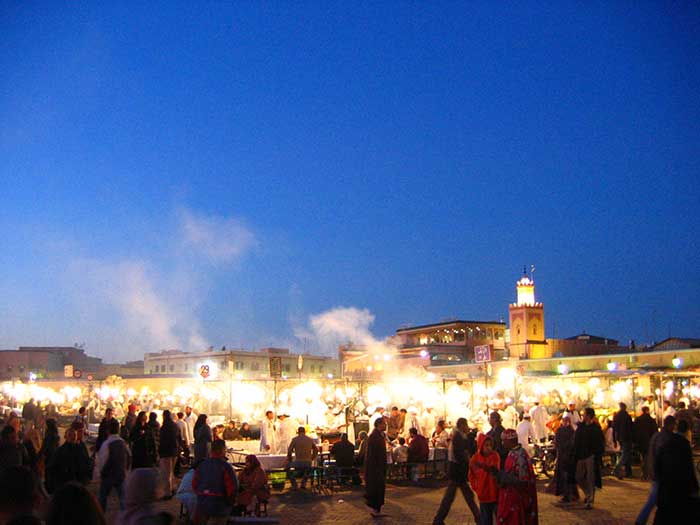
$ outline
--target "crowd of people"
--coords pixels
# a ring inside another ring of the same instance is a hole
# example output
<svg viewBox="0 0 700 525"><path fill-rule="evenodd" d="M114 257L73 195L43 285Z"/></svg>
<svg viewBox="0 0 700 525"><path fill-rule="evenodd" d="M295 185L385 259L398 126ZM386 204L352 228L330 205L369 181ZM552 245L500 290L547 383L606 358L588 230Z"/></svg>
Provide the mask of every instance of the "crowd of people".
<svg viewBox="0 0 700 525"><path fill-rule="evenodd" d="M646 525L652 510L656 507L654 523L700 522L700 500L691 447L699 419L696 411L680 402L675 408L666 400L661 430L649 404L642 403L635 418L628 412L626 404L621 402L613 416L605 419L603 429L593 407L578 408L574 402L569 403L564 411L554 417L537 402L511 422L505 427L501 410L489 413L488 431L478 433L475 445L466 418L460 418L448 436L444 421L437 423L431 441L448 447L448 485L433 521L434 525L443 524L459 488L476 522L480 524L527 525L538 523L536 477L531 458L535 447L543 446L551 436L556 453L556 464L554 478L547 489L561 498L557 503L566 506L581 502L585 511L593 508L596 490L602 488L603 461L606 454L614 459L611 472L620 479L632 476L633 450L641 460L641 478L651 480L649 496L636 521L636 525ZM396 412L395 406L388 418L382 414L372 420L373 431L361 442L367 505L372 516L380 516L384 503L388 450L394 459L404 446L403 438L399 437L392 419ZM425 442L416 427L409 428L408 444L420 442L416 449L422 450ZM417 458L399 454L409 462ZM400 443L393 445L392 436Z"/></svg>
<svg viewBox="0 0 700 525"><path fill-rule="evenodd" d="M173 515L155 510L155 502L176 496L190 512L194 524L204 524L213 516L253 512L259 502L266 502L269 495L267 476L254 455L249 455L243 468L237 474L226 458L225 437L233 436L234 425L211 428L205 414L195 415L190 407L174 415L166 409L158 418L157 413L136 412L136 406L130 404L122 420L116 419L113 408L108 408L100 422L94 444L87 441L86 411L82 406L64 433L62 444L56 419L44 419L44 428L37 428L38 417L31 405L22 418L11 411L0 429L0 488L9 487L0 497L0 523L41 524L104 523L110 495L115 494L119 507L118 522L125 524L166 524L175 522ZM240 428L235 438L244 439L246 428ZM185 474L178 486L175 477ZM74 506L80 502L86 502L79 510ZM97 489L90 491L92 481Z"/></svg>
<svg viewBox="0 0 700 525"><path fill-rule="evenodd" d="M612 416L599 420L593 408L570 403L562 413L552 414L537 401L521 413L497 406L480 429L470 429L467 418L459 418L451 428L442 416L427 408L420 416L414 407L407 409L375 407L368 415L371 432L360 432L355 440L348 419L340 417L329 427L342 433L329 450L336 468L348 470L351 483L364 483L366 503L372 516L380 516L384 505L388 463L407 464L410 479L417 482L418 470L411 467L438 458L445 458L447 485L432 523L442 525L459 491L477 524L537 524L539 515L533 454L551 438L557 456L554 477L547 489L561 498L558 504L593 508L597 488L601 488L605 457L618 478L631 477L635 454L640 458L642 478L651 480L648 498L635 523L645 525L655 507L655 523L668 523L697 514L698 490L691 449L699 419L694 407L686 407L682 401L674 407L667 401L661 414L649 403L642 403L634 415L623 402ZM244 465L237 473L227 458L226 441L251 439L254 435L247 424L237 427L235 422L211 427L206 414L195 414L190 406L179 412L146 413L130 403L119 419L112 408L106 408L93 443L88 443L86 409L81 407L66 429L60 430L55 419L31 403L26 403L21 417L10 411L0 430L0 521L7 523L75 523L73 501L83 501L81 523L104 523L111 495L118 501L119 523L173 523L173 516L156 510L156 501L175 497L180 500L195 524L207 523L211 517L260 512L270 498L269 478L256 454L247 454ZM286 414L267 411L260 424L260 454L284 454L292 490L305 487L309 470L320 455L320 440L307 436L307 427L296 423Z"/></svg>

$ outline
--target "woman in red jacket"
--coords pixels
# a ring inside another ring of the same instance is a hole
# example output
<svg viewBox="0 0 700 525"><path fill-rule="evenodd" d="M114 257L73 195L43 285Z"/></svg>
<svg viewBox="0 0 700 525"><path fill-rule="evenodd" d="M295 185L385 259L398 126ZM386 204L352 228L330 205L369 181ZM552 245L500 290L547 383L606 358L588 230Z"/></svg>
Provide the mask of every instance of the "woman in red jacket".
<svg viewBox="0 0 700 525"><path fill-rule="evenodd" d="M493 525L493 518L497 508L499 487L495 477L492 473L493 469L500 470L500 457L494 450L493 439L483 434L479 434L478 441L477 453L471 458L469 466L469 482L476 493L478 497L480 505L480 525Z"/></svg>

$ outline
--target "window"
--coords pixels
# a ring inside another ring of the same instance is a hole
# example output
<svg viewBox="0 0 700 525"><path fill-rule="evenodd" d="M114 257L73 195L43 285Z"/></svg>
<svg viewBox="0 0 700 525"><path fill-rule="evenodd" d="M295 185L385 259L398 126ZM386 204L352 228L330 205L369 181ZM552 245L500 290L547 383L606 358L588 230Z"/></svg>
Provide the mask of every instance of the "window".
<svg viewBox="0 0 700 525"><path fill-rule="evenodd" d="M174 365L170 365L169 368L171 373L174 372Z"/></svg>
<svg viewBox="0 0 700 525"><path fill-rule="evenodd" d="M319 373L323 373L324 367L323 365L319 365L318 369Z"/></svg>
<svg viewBox="0 0 700 525"><path fill-rule="evenodd" d="M236 361L235 364L235 369L238 370L243 370L244 368L244 363L241 361Z"/></svg>
<svg viewBox="0 0 700 525"><path fill-rule="evenodd" d="M189 366L186 362L184 366L184 371L187 372L188 370L188 366Z"/></svg>
<svg viewBox="0 0 700 525"><path fill-rule="evenodd" d="M311 365L311 373L315 373L316 370L316 366L315 365Z"/></svg>
<svg viewBox="0 0 700 525"><path fill-rule="evenodd" d="M535 323L533 326L533 335L536 335L537 333L537 326Z"/></svg>
<svg viewBox="0 0 700 525"><path fill-rule="evenodd" d="M256 362L251 363L251 370L254 371L258 371L260 368L260 363L256 361Z"/></svg>
<svg viewBox="0 0 700 525"><path fill-rule="evenodd" d="M283 366L283 370L286 372L290 372L291 369L290 364L284 364Z"/></svg>

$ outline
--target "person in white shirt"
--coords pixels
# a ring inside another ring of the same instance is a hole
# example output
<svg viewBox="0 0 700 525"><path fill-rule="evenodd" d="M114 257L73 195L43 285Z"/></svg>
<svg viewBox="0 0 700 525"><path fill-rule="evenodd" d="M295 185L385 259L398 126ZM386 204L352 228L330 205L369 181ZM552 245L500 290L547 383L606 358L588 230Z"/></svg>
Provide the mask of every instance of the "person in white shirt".
<svg viewBox="0 0 700 525"><path fill-rule="evenodd" d="M449 435L446 429L445 420L439 420L436 428L432 436L431 440L433 447L443 448L447 448L449 444Z"/></svg>
<svg viewBox="0 0 700 525"><path fill-rule="evenodd" d="M292 439L296 436L299 425L294 419L290 418L288 414L284 413L279 415L278 414L277 435L277 454L286 454Z"/></svg>
<svg viewBox="0 0 700 525"><path fill-rule="evenodd" d="M546 425L548 418L548 413L545 407L541 406L539 401L535 401L534 406L530 408L529 413L532 425L533 426L537 442L541 442L545 440L547 436L547 429Z"/></svg>
<svg viewBox="0 0 700 525"><path fill-rule="evenodd" d="M509 404L505 409L502 414L503 420L502 425L503 423L504 428L509 428L516 429L518 425L519 415L517 411L513 405Z"/></svg>
<svg viewBox="0 0 700 525"><path fill-rule="evenodd" d="M186 440L190 447L194 447L194 427L197 419L197 415L192 411L192 406L185 406L185 414L184 421L186 424Z"/></svg>
<svg viewBox="0 0 700 525"><path fill-rule="evenodd" d="M405 438L409 437L409 432L411 428L415 428L420 434L421 427L420 422L418 416L418 412L417 408L413 406L408 406L407 413L404 426L401 435Z"/></svg>
<svg viewBox="0 0 700 525"><path fill-rule="evenodd" d="M664 408L662 418L664 421L666 417L671 416L675 416L676 412L675 408L671 405L670 401L666 399L663 403L664 403Z"/></svg>
<svg viewBox="0 0 700 525"><path fill-rule="evenodd" d="M374 411L369 420L369 427L370 429L374 429L374 423L376 420L384 417L384 413L385 409L381 406L377 406Z"/></svg>
<svg viewBox="0 0 700 525"><path fill-rule="evenodd" d="M516 432L518 437L518 441L525 451L532 457L534 448L529 442L531 438L533 445L537 442L537 437L533 426L531 422L531 417L527 412L523 416L523 420L517 425Z"/></svg>
<svg viewBox="0 0 700 525"><path fill-rule="evenodd" d="M398 445L394 446L392 453L392 458L395 463L406 463L408 460L408 448L405 444L405 439L402 437L398 437Z"/></svg>
<svg viewBox="0 0 700 525"><path fill-rule="evenodd" d="M273 410L268 410L265 414L265 418L262 420L260 428L261 433L260 436L260 452L274 454L277 450L277 426L275 423L275 418Z"/></svg>
<svg viewBox="0 0 700 525"><path fill-rule="evenodd" d="M582 420L576 406L575 402L571 401L568 404L568 409L562 415L568 415L570 419L571 425L575 432Z"/></svg>
<svg viewBox="0 0 700 525"><path fill-rule="evenodd" d="M420 419L420 423L421 427L417 430L427 438L431 438L436 427L436 417L433 412L433 408L427 405L423 414Z"/></svg>

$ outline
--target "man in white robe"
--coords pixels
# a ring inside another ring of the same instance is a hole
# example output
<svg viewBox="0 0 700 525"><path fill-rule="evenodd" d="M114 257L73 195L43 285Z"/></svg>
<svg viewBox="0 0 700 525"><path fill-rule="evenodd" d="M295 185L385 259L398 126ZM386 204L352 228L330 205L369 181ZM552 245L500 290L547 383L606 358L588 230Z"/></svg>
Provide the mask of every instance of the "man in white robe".
<svg viewBox="0 0 700 525"><path fill-rule="evenodd" d="M287 414L283 413L278 416L277 433L277 454L286 454L288 450L291 441L296 435L299 426L297 421L296 421Z"/></svg>
<svg viewBox="0 0 700 525"><path fill-rule="evenodd" d="M274 413L271 409L265 412L265 417L262 421L260 426L261 436L260 451L264 453L273 454L277 451L277 428L274 417Z"/></svg>
<svg viewBox="0 0 700 525"><path fill-rule="evenodd" d="M518 441L525 451L532 457L534 449L534 444L537 443L537 437L533 426L531 422L531 418L529 414L525 413L521 422L517 425L516 432L518 437ZM528 443L530 438L533 444Z"/></svg>
<svg viewBox="0 0 700 525"><path fill-rule="evenodd" d="M540 405L540 401L535 401L533 407L531 407L529 413L534 430L537 442L541 442L547 438L547 429L546 424L548 420L548 414L546 408Z"/></svg>

